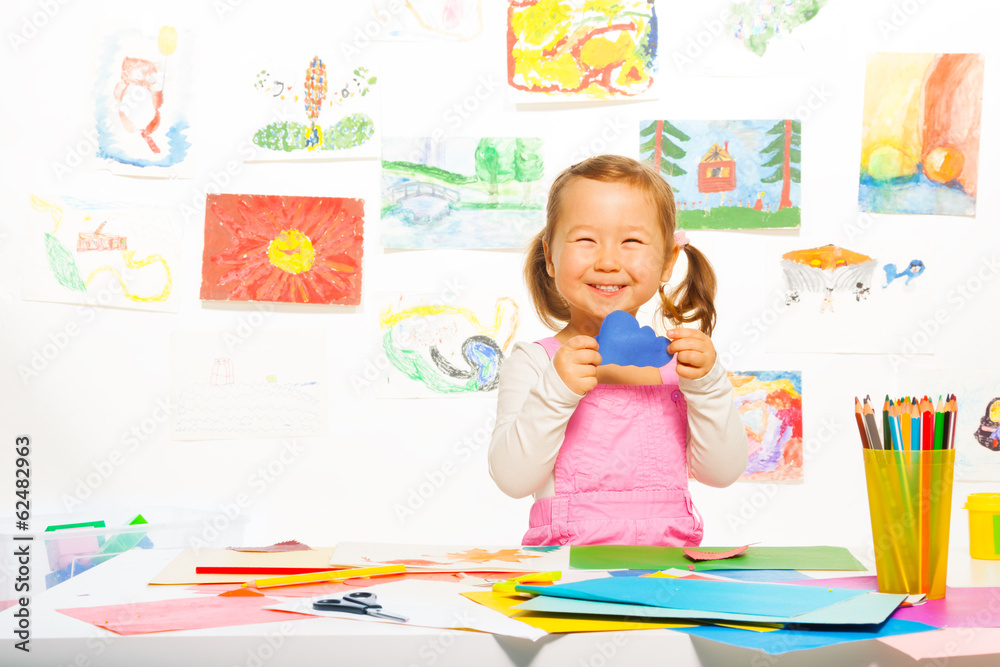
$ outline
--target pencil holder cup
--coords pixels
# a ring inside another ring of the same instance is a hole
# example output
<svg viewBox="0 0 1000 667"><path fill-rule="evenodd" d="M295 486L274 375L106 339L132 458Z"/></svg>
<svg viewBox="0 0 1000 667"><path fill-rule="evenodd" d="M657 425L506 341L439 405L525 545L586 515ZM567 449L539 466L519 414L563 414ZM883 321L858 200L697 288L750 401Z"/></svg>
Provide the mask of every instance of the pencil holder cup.
<svg viewBox="0 0 1000 667"><path fill-rule="evenodd" d="M879 591L887 593L925 594L929 600L945 596L955 450L922 450L908 451L864 449L864 457Z"/></svg>
<svg viewBox="0 0 1000 667"><path fill-rule="evenodd" d="M1000 493L971 493L967 498L965 506L969 513L970 557L977 559L1000 560Z"/></svg>

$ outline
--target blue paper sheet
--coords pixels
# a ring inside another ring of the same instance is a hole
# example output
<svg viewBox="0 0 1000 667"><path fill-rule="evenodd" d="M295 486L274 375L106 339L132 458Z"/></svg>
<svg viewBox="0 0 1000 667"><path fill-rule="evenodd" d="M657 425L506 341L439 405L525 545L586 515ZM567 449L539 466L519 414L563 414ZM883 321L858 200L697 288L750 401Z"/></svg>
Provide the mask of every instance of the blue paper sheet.
<svg viewBox="0 0 1000 667"><path fill-rule="evenodd" d="M820 609L862 594L864 591L833 588L739 582L708 581L646 577L610 577L548 586L518 585L517 590L541 595L689 610L789 617Z"/></svg>
<svg viewBox="0 0 1000 667"><path fill-rule="evenodd" d="M622 616L632 618L694 620L740 623L785 623L827 625L876 625L884 622L907 596L903 594L866 593L817 610L793 616L785 617L710 611L699 611L565 598L550 596L539 596L516 606L517 610L549 613L579 615Z"/></svg>
<svg viewBox="0 0 1000 667"><path fill-rule="evenodd" d="M876 626L864 626L845 629L826 628L815 630L805 630L788 628L767 632L758 632L718 626L706 626L686 628L676 628L676 631L740 647L760 650L773 655L816 648L854 641L859 641L897 635L937 630L932 626L912 621L905 621L892 618L883 624Z"/></svg>
<svg viewBox="0 0 1000 667"><path fill-rule="evenodd" d="M666 350L670 340L659 336L648 326L640 327L636 319L626 311L613 311L605 317L598 335L595 337L598 343L603 365L607 364L660 367L664 366L673 358Z"/></svg>

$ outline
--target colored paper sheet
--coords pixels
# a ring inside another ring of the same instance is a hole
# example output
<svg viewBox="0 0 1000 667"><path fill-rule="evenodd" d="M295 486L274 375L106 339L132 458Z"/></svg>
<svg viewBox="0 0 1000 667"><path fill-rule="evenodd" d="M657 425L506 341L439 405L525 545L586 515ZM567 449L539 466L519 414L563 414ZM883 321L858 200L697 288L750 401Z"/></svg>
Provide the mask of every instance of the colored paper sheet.
<svg viewBox="0 0 1000 667"><path fill-rule="evenodd" d="M884 622L906 596L875 593L863 593L854 597L818 610L792 616L767 616L751 613L712 612L684 609L671 609L651 606L540 596L517 606L517 610L563 614L638 617L644 619L688 619L702 621L769 624L790 623L806 625L872 625Z"/></svg>
<svg viewBox="0 0 1000 667"><path fill-rule="evenodd" d="M792 580L787 580L788 583L799 585L824 587L823 586L875 591L878 590L877 576L859 576L857 577L831 578L816 579L808 578Z"/></svg>
<svg viewBox="0 0 1000 667"><path fill-rule="evenodd" d="M670 578L639 577L635 578L606 578L546 586L520 585L516 590L547 596L646 605L665 608L782 617L789 617L820 609L862 594L857 591L843 589L798 587L789 585L715 581L694 581Z"/></svg>
<svg viewBox="0 0 1000 667"><path fill-rule="evenodd" d="M722 561L709 561L693 564L684 556L682 547L669 547L614 545L571 546L570 557L570 567L582 569L642 569L693 568L697 570L744 569L831 570L854 570L863 571L867 569L843 547L827 546L783 547L750 547L741 558ZM700 548L704 551L720 550L725 551L733 547Z"/></svg>
<svg viewBox="0 0 1000 667"><path fill-rule="evenodd" d="M569 566L570 550L566 547L455 546L394 544L353 542L339 542L328 565L338 567L367 567L379 565L404 564L408 571L472 572L486 571L534 572L567 570Z"/></svg>
<svg viewBox="0 0 1000 667"><path fill-rule="evenodd" d="M692 628L678 628L678 631L719 642L741 647L760 650L773 655L855 641L860 641L896 635L906 635L937 630L934 627L915 622L890 619L881 625L861 628L809 630L791 629L787 628L767 633L750 632L745 630L714 626L704 626ZM908 636L904 641L910 641Z"/></svg>
<svg viewBox="0 0 1000 667"><path fill-rule="evenodd" d="M105 606L57 609L61 613L122 635L130 635L169 631L198 629L304 619L306 617L265 609L267 605L278 604L279 600L262 596L246 597L213 596L207 598L179 599Z"/></svg>
<svg viewBox="0 0 1000 667"><path fill-rule="evenodd" d="M666 351L670 341L664 337L657 336L651 327L639 325L638 321L630 313L618 310L608 314L602 323L599 334L594 339L598 341L602 365L615 364L623 366L652 367L658 368L667 365L673 356Z"/></svg>
<svg viewBox="0 0 1000 667"><path fill-rule="evenodd" d="M945 597L926 601L920 604L901 608L894 614L894 618L919 622L937 626L959 627L1000 628L1000 614L997 610L997 600L1000 600L1000 587L947 587Z"/></svg>
<svg viewBox="0 0 1000 667"><path fill-rule="evenodd" d="M879 638L882 642L918 660L941 658L946 665L950 659L961 657L1000 653L1000 629L988 628L960 628L945 628L937 631L905 636Z"/></svg>
<svg viewBox="0 0 1000 667"><path fill-rule="evenodd" d="M751 581L767 583L789 583L809 578L808 575L792 570L714 570L713 574L736 580L745 581Z"/></svg>
<svg viewBox="0 0 1000 667"><path fill-rule="evenodd" d="M552 633L632 630L639 629L690 627L695 624L681 622L626 620L586 615L548 614L514 609L515 605L525 602L526 598L522 596L506 594L493 591L478 591L461 594L471 600L531 626Z"/></svg>
<svg viewBox="0 0 1000 667"><path fill-rule="evenodd" d="M328 563L334 547L326 547L303 551L268 553L247 553L218 548L185 549L148 583L152 585L180 585L226 583L243 583L259 577L251 574L195 574L196 566L239 567L265 566L270 567L313 567L318 571L329 567Z"/></svg>
<svg viewBox="0 0 1000 667"><path fill-rule="evenodd" d="M459 629L468 629L500 635L536 640L546 635L545 631L525 624L476 603L460 595L477 589L469 585L431 581L418 581L410 580L379 586L371 590L386 613L407 617L405 625L436 628ZM378 618L373 616L312 609L312 603L324 596L300 599L269 606L276 610L370 622L399 624L398 621Z"/></svg>

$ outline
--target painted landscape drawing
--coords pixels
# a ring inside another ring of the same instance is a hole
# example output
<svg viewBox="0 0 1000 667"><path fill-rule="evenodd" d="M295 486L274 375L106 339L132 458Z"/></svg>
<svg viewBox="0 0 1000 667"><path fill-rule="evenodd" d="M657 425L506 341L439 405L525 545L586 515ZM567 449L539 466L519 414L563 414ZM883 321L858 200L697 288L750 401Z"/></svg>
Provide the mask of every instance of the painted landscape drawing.
<svg viewBox="0 0 1000 667"><path fill-rule="evenodd" d="M408 398L487 394L496 391L499 381L499 372L505 357L511 349L518 326L520 309L511 297L492 298L484 295L464 295L458 304L453 298L447 304L439 298L417 294L386 293L379 295L380 346L392 368L375 392L379 397Z"/></svg>
<svg viewBox="0 0 1000 667"><path fill-rule="evenodd" d="M729 373L729 378L734 387L734 400L747 433L749 444L749 460L746 470L740 479L744 481L801 482L803 478L802 425L802 402L801 371L738 371Z"/></svg>
<svg viewBox="0 0 1000 667"><path fill-rule="evenodd" d="M828 0L786 0L780 3L773 0L748 0L740 2L732 2L727 15L727 24L733 37L748 50L760 57L764 55L771 40L788 36L797 28L815 17L821 8L825 6Z"/></svg>
<svg viewBox="0 0 1000 667"><path fill-rule="evenodd" d="M200 299L230 301L273 301L295 303L359 305L362 279L363 201L359 199L222 194L207 196Z"/></svg>
<svg viewBox="0 0 1000 667"><path fill-rule="evenodd" d="M875 53L869 56L866 73L859 192L859 206L864 212L976 216L984 66L984 57L980 54Z"/></svg>
<svg viewBox="0 0 1000 667"><path fill-rule="evenodd" d="M484 137L443 139L417 138L385 138L382 149L382 246L389 248L522 248L543 227L546 188L541 184L544 174L542 139L523 137Z"/></svg>
<svg viewBox="0 0 1000 667"><path fill-rule="evenodd" d="M153 31L123 30L107 36L99 45L94 94L99 166L120 174L150 177L191 177L193 168L192 147L193 91L196 87L193 63L193 36L191 32L164 25Z"/></svg>
<svg viewBox="0 0 1000 667"><path fill-rule="evenodd" d="M563 100L609 100L642 96L650 90L656 69L658 33L657 16L653 2L645 0L518 0L509 3L507 13L507 74L510 96L514 102L547 102Z"/></svg>
<svg viewBox="0 0 1000 667"><path fill-rule="evenodd" d="M866 244L847 248L831 244L803 246L802 241L775 240L768 243L767 276L769 312L772 316L765 337L767 351L862 353L904 353L902 347L923 320L933 319L936 272L928 243L883 242ZM908 354L931 354L934 350L933 340L925 340Z"/></svg>
<svg viewBox="0 0 1000 667"><path fill-rule="evenodd" d="M170 377L172 438L179 440L228 439L247 437L285 437L326 435L328 428L328 407L326 381L326 344L324 332L317 330L259 330L235 347L219 332L173 332L170 343Z"/></svg>
<svg viewBox="0 0 1000 667"><path fill-rule="evenodd" d="M253 79L255 118L262 118L251 136L255 153L246 161L323 160L378 157L381 121L378 76L366 66L347 67L328 64L318 55L294 59L288 54L270 58L266 66L257 71Z"/></svg>
<svg viewBox="0 0 1000 667"><path fill-rule="evenodd" d="M178 311L178 298L173 288L173 282L180 258L181 227L179 222L161 208L92 201L66 197L31 196L28 217L28 241L24 255L22 294L24 299L173 312Z"/></svg>
<svg viewBox="0 0 1000 667"><path fill-rule="evenodd" d="M401 3L397 0L372 0L373 13L377 16L390 16L385 35L377 35L374 39L409 41L466 41L476 38L482 33L484 25L483 14L483 0L407 0Z"/></svg>
<svg viewBox="0 0 1000 667"><path fill-rule="evenodd" d="M654 167L674 189L680 227L688 229L736 229L795 228L800 225L801 139L801 123L795 119L778 120L730 121L672 121L660 120L640 122L640 157Z"/></svg>

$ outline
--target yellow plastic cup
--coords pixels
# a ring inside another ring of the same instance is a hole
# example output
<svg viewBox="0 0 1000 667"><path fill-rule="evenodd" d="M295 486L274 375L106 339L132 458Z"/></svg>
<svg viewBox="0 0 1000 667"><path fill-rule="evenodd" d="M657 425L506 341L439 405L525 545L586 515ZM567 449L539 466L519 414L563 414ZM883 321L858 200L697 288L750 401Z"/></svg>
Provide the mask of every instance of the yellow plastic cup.
<svg viewBox="0 0 1000 667"><path fill-rule="evenodd" d="M945 596L955 450L927 450L907 451L863 449L879 591L888 593L925 594L930 600Z"/></svg>
<svg viewBox="0 0 1000 667"><path fill-rule="evenodd" d="M964 508L969 511L970 554L972 558L981 559L1000 560L1000 493L973 493L968 496Z"/></svg>

